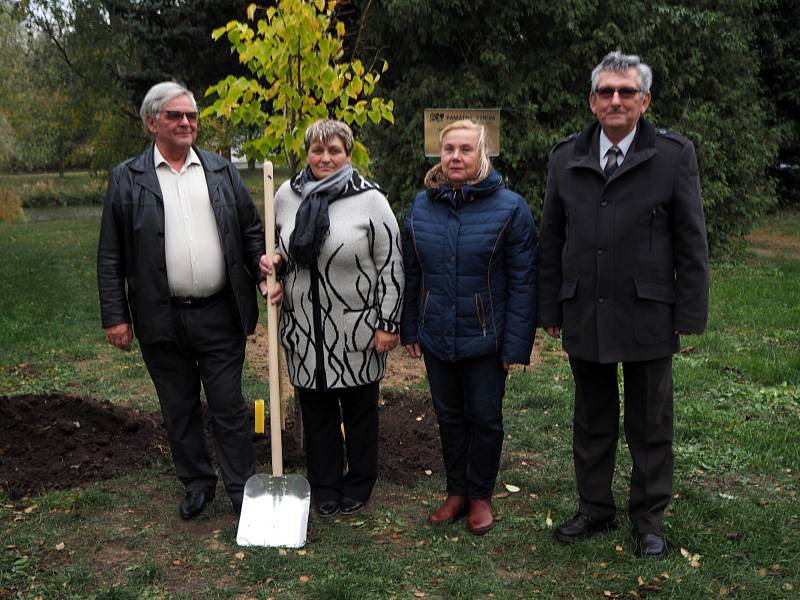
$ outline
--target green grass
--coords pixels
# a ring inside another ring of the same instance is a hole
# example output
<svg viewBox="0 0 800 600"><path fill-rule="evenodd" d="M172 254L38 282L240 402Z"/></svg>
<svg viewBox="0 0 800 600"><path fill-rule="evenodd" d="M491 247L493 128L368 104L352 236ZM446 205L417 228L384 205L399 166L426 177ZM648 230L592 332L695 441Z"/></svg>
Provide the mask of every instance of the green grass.
<svg viewBox="0 0 800 600"><path fill-rule="evenodd" d="M380 480L368 512L324 521L311 514L308 545L303 550L243 549L235 545L235 520L221 491L208 511L196 520L185 524L175 514L181 491L167 460L127 477L17 501L0 498L0 598L317 598L321 599L448 598L786 598L797 598L800 587L800 399L799 395L800 255L778 252L748 256L739 262L713 265L710 324L706 335L683 339L684 351L675 357L676 469L674 496L664 527L672 552L665 562L645 562L633 555L624 512L631 461L621 439L614 491L620 511L620 529L572 547L554 542L551 529L574 511L576 500L571 458L572 383L569 367L558 343L545 339L541 363L534 369L518 370L510 377L505 405L506 439L495 504L498 520L495 530L480 538L469 535L462 524L432 528L424 518L441 497L442 479L426 479L410 490ZM59 390L157 410L157 402L137 351L124 354L106 345L99 326L94 264L97 218L0 226L0 395ZM800 212L776 215L765 231L800 240ZM249 399L265 391L257 373L248 368L245 389ZM505 482L521 487L520 493L505 492Z"/></svg>

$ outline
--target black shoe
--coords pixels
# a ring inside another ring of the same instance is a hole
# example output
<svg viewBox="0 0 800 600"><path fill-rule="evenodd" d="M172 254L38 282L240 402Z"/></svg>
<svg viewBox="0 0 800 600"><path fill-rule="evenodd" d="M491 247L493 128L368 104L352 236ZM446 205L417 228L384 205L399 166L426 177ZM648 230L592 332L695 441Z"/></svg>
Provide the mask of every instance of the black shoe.
<svg viewBox="0 0 800 600"><path fill-rule="evenodd" d="M318 514L322 517L328 517L332 516L338 512L340 507L338 500L327 500L317 503L317 510Z"/></svg>
<svg viewBox="0 0 800 600"><path fill-rule="evenodd" d="M663 536L653 533L641 533L635 532L634 539L636 552L640 557L658 560L665 559L667 552L667 548Z"/></svg>
<svg viewBox="0 0 800 600"><path fill-rule="evenodd" d="M557 527L554 533L555 538L560 542L565 543L574 543L588 538L597 533L614 530L617 526L614 517L599 520L583 514L579 513L572 518L566 521Z"/></svg>
<svg viewBox="0 0 800 600"><path fill-rule="evenodd" d="M363 509L366 503L363 501L353 499L346 496L342 498L341 505L341 510L342 514L347 514L347 515L355 513Z"/></svg>
<svg viewBox="0 0 800 600"><path fill-rule="evenodd" d="M213 501L215 495L214 490L209 491L203 490L188 490L185 495L184 499L180 506L180 516L185 520L191 519L199 515L203 510L205 505Z"/></svg>

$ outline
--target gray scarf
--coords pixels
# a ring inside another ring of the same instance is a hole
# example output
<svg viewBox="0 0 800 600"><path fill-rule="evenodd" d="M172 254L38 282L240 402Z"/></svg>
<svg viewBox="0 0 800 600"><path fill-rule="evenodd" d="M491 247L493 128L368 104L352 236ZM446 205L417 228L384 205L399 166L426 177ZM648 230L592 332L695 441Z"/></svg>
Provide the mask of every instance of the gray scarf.
<svg viewBox="0 0 800 600"><path fill-rule="evenodd" d="M296 182L301 191L301 202L296 213L294 229L290 237L288 251L291 258L302 268L308 268L316 262L322 245L329 232L330 223L329 216L329 204L341 197L353 174L353 167L348 163L336 172L321 180L314 180L309 167L302 172Z"/></svg>

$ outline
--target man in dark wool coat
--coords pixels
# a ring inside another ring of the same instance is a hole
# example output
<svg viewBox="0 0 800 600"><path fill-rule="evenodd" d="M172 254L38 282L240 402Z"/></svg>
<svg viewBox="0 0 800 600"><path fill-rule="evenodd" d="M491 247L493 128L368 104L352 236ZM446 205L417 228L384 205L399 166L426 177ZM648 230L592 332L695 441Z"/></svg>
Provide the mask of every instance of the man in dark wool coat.
<svg viewBox="0 0 800 600"><path fill-rule="evenodd" d="M672 355L679 350L679 335L703 333L708 317L708 252L698 169L693 143L681 136L656 127L642 118L650 103L651 69L636 56L610 52L592 72L589 105L598 122L556 145L550 156L541 230L539 276L538 322L552 338L561 337L575 380L573 451L579 501L577 514L556 528L557 541L571 544L616 527L612 482L619 429L618 363L622 363L624 386L624 431L633 462L628 509L635 547L641 556L661 559L667 554L661 525L673 486L673 398Z"/></svg>

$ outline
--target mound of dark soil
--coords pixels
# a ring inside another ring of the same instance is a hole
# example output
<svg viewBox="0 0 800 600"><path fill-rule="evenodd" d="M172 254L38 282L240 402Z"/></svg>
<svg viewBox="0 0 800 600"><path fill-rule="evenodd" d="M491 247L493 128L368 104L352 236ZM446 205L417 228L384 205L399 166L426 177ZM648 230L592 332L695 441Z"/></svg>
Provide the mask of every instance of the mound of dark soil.
<svg viewBox="0 0 800 600"><path fill-rule="evenodd" d="M160 416L116 406L107 401L102 402L60 395L0 397L0 486L13 498L50 489L64 489L99 480L115 477L148 465L169 452Z"/></svg>
<svg viewBox="0 0 800 600"><path fill-rule="evenodd" d="M55 395L0 397L0 490L15 498L52 489L66 489L122 475L142 468L168 457L169 449L161 416L100 401ZM443 471L436 421L428 394L415 392L402 395L386 394L381 398L380 416L379 477L396 483L410 485L430 474ZM284 463L287 470L305 471L304 453L289 429L283 436ZM269 435L255 435L257 470L268 473L270 461Z"/></svg>

